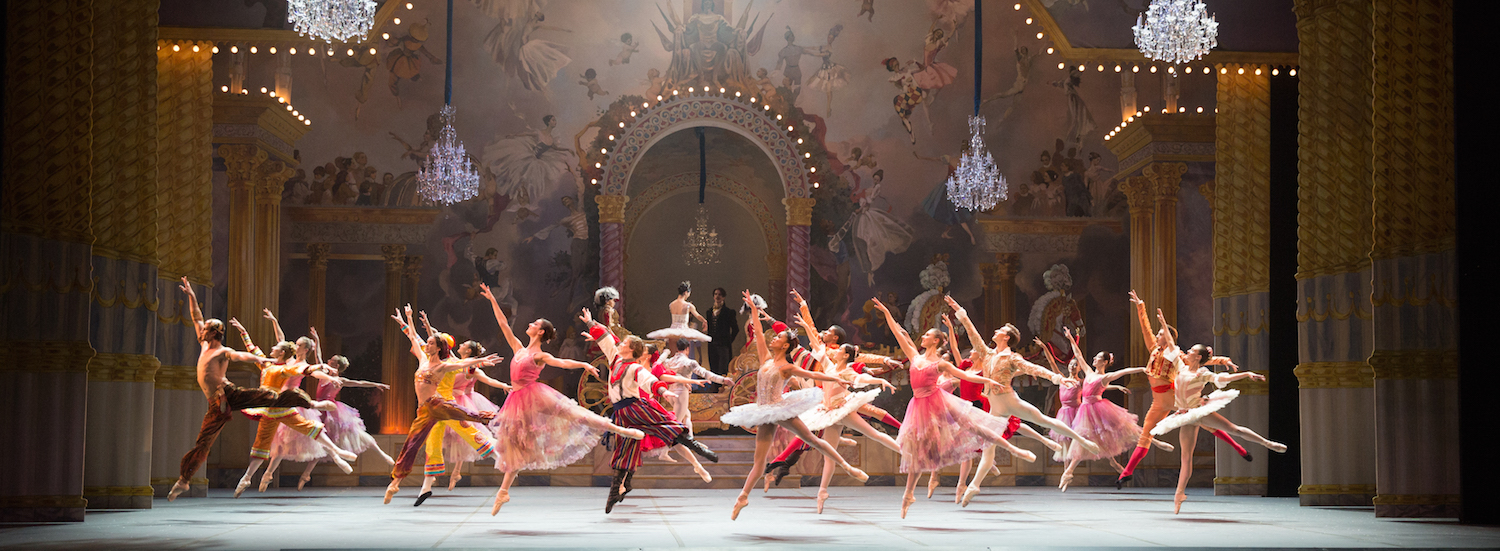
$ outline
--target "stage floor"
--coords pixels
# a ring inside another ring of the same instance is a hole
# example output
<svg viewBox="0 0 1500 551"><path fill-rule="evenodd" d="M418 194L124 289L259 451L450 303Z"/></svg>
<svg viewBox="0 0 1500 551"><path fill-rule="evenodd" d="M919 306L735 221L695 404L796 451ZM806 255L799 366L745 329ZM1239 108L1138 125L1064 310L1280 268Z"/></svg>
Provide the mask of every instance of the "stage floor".
<svg viewBox="0 0 1500 551"><path fill-rule="evenodd" d="M1170 488L1076 488L1062 494L1051 488L990 487L966 509L953 504L951 487L927 500L920 491L907 519L899 518L899 487L835 487L822 516L814 513L815 488L756 491L738 521L729 521L735 490L637 489L608 516L602 510L607 488L519 487L497 518L487 514L495 488L473 487L439 491L420 508L412 508L416 489L404 489L389 506L380 504L381 488L273 489L263 495L252 490L236 501L229 490L211 490L208 498L157 499L152 510L90 511L83 524L0 525L0 547L20 546L35 549L217 549L502 547L547 548L811 547L862 546L871 548L1098 547L1500 547L1500 528L1462 526L1453 521L1375 519L1370 508L1298 507L1296 499L1212 495L1206 490L1193 489L1181 515L1172 516Z"/></svg>

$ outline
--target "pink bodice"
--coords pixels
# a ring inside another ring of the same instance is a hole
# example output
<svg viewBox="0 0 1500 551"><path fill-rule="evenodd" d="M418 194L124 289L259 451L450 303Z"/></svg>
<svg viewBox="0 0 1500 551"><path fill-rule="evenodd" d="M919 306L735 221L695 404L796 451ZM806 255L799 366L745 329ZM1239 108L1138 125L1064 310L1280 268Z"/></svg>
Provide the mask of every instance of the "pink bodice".
<svg viewBox="0 0 1500 551"><path fill-rule="evenodd" d="M336 401L337 395L343 386L325 381L320 381L316 390L316 399L323 401Z"/></svg>
<svg viewBox="0 0 1500 551"><path fill-rule="evenodd" d="M1107 385L1103 376L1099 376L1087 378L1081 386L1080 394L1084 402L1094 402L1102 399L1102 393Z"/></svg>
<svg viewBox="0 0 1500 551"><path fill-rule="evenodd" d="M478 381L477 377L464 373L460 373L455 382L453 389L454 394L459 395L472 393Z"/></svg>
<svg viewBox="0 0 1500 551"><path fill-rule="evenodd" d="M510 363L512 384L518 387L536 382L543 367L534 361L534 353L527 347L516 351L515 356Z"/></svg>
<svg viewBox="0 0 1500 551"><path fill-rule="evenodd" d="M909 379L914 397L919 398L928 396L939 391L937 384L941 372L936 363L931 361L926 361L923 357L913 358L909 372Z"/></svg>
<svg viewBox="0 0 1500 551"><path fill-rule="evenodd" d="M1076 385L1071 387L1060 386L1058 393L1059 399L1063 407L1077 407L1080 403L1081 393L1081 386Z"/></svg>

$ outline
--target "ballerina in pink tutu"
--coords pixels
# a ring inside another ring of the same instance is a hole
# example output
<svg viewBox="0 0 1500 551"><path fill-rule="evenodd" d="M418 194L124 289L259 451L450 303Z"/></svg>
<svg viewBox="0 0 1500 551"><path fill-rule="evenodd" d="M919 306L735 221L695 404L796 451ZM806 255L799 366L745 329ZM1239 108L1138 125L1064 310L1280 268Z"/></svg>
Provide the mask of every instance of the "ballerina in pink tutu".
<svg viewBox="0 0 1500 551"><path fill-rule="evenodd" d="M788 361L787 355L796 339L796 334L790 330L778 332L768 343L761 336L761 311L748 290L743 292L743 300L751 306L751 320L757 320L749 326L748 340L754 342L761 365L757 373L756 390L756 402L735 407L721 417L721 422L755 430L756 440L753 464L732 511L731 520L736 519L741 510L748 505L749 494L756 480L763 476L767 458L778 426L784 428L834 461L849 474L860 481L868 480L866 472L852 466L827 442L813 435L798 416L821 403L823 392L815 387L782 394L789 377L800 377L810 380L848 384L836 377L800 368Z"/></svg>
<svg viewBox="0 0 1500 551"><path fill-rule="evenodd" d="M1124 470L1114 457L1133 448L1140 435L1141 429L1136 415L1108 400L1102 398L1102 393L1111 387L1109 383L1123 376L1146 372L1144 367L1129 368L1112 372L1106 371L1115 359L1111 353L1102 351L1093 357L1092 367L1082 361L1084 356L1070 330L1064 328L1065 334L1072 344L1073 354L1072 369L1082 374L1082 383L1075 393L1077 405L1067 421L1075 432L1095 442L1101 449L1096 453L1091 453L1072 443L1065 435L1054 433L1053 437L1068 445L1065 452L1054 455L1054 460L1067 463L1058 488L1064 491L1071 483L1076 465L1085 460L1108 460L1117 471ZM1152 438L1152 444L1168 452L1174 449L1170 444ZM1058 419L1064 418L1060 412Z"/></svg>
<svg viewBox="0 0 1500 551"><path fill-rule="evenodd" d="M487 375L484 370L476 366L463 371L457 375L453 389L453 401L464 407L477 412L497 412L500 408L481 393L474 391L478 382L508 392L512 386L496 380ZM462 479L461 472L464 464L476 461L481 457L455 432L445 428L443 439L443 454L446 463L453 465L450 476L449 490L455 489L457 482ZM487 352L481 343L471 340L460 344L457 350L457 356L462 359L482 356ZM477 430L484 432L493 438L493 434L488 432L488 426L476 426Z"/></svg>
<svg viewBox="0 0 1500 551"><path fill-rule="evenodd" d="M914 501L914 488L920 473L936 471L979 455L981 449L996 445L1004 447L1014 455L1028 461L1035 461L1035 456L1031 452L1017 448L1004 439L1007 420L995 417L937 386L940 375L945 374L956 379L986 384L999 384L993 379L961 371L940 356L943 338L935 327L921 335L921 352L883 303L877 299L872 299L874 306L883 312L890 328L910 362L909 371L913 397L909 403L897 439L902 455L899 471L908 474L902 502L902 519Z"/></svg>
<svg viewBox="0 0 1500 551"><path fill-rule="evenodd" d="M380 448L372 436L367 433L364 423L357 409L337 400L340 390L344 388L372 388L384 391L389 389L389 385L368 381L348 379L339 375L349 367L348 358L337 354L324 363L318 363L321 370L313 373L319 380L316 390L316 400L333 402L337 409L324 412L308 411L320 415L325 432L338 447L357 455L372 449L390 466L396 461ZM325 450L315 442L298 432L279 427L273 447L271 462L262 480L262 492L283 460L307 463L299 479L297 488L300 492L309 481L312 472L318 463L332 460ZM311 334L315 344L319 338L314 328ZM326 374L319 378L318 373Z"/></svg>
<svg viewBox="0 0 1500 551"><path fill-rule="evenodd" d="M1207 365L1225 365L1238 370L1229 357L1213 356L1211 348L1197 343L1182 356L1183 365L1178 369L1175 380L1175 399L1176 411L1165 418L1152 429L1151 434L1162 435L1174 429L1179 429L1182 463L1174 500L1174 514L1178 513L1186 498L1185 489L1192 472L1192 457L1200 426L1218 432L1234 433L1278 453L1285 453L1287 445L1267 439L1250 429L1233 424L1217 412L1238 396L1239 390L1222 390L1231 382L1243 379L1264 380L1264 376L1253 372L1217 373L1209 369ZM1219 388L1206 397L1201 392L1210 381ZM1247 452L1241 452L1241 456L1248 456Z"/></svg>
<svg viewBox="0 0 1500 551"><path fill-rule="evenodd" d="M509 490L519 471L553 469L571 464L588 454L606 431L638 441L644 437L643 431L621 427L581 406L577 402L537 380L544 364L567 369L583 369L598 378L599 371L587 363L559 358L541 350L541 345L556 337L556 329L550 321L539 318L527 326L528 343L523 346L510 327L509 322L487 285L480 284L481 295L490 301L497 323L514 353L510 366L513 388L489 426L496 438L496 469L504 473L502 485L495 496L491 514L497 514L502 505L510 500Z"/></svg>

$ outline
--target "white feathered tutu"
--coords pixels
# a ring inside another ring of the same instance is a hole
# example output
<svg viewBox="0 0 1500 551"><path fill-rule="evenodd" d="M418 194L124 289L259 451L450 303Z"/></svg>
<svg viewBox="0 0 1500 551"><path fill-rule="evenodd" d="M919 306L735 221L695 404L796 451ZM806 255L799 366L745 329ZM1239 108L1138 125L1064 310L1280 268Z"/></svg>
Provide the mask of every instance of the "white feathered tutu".
<svg viewBox="0 0 1500 551"><path fill-rule="evenodd" d="M647 338L653 340L682 339L705 342L711 342L712 338L706 334L691 328L687 323L687 314L678 315L674 314L672 323L668 328L658 329L647 334Z"/></svg>
<svg viewBox="0 0 1500 551"><path fill-rule="evenodd" d="M1216 390L1205 397L1200 405L1180 413L1174 413L1161 420L1152 430L1150 434L1159 436L1176 429L1196 423L1203 418L1221 409L1240 395L1238 390L1231 389L1229 390Z"/></svg>
<svg viewBox="0 0 1500 551"><path fill-rule="evenodd" d="M327 456L327 451L313 439L282 424L278 424L272 447L272 455L286 461L299 462L308 462L317 461ZM322 417L319 411L300 407L295 410L306 419L315 424L320 422Z"/></svg>
<svg viewBox="0 0 1500 551"><path fill-rule="evenodd" d="M767 403L755 403L745 404L732 408L720 418L721 422L745 428L751 428L787 420L801 415L822 404L823 390L816 388L806 388L781 395L779 400Z"/></svg>
<svg viewBox="0 0 1500 551"><path fill-rule="evenodd" d="M880 393L880 389L876 388L844 395L843 403L833 409L829 409L821 402L813 408L799 415L802 420L809 430L814 431L821 430L830 426L843 419L864 405L872 402Z"/></svg>

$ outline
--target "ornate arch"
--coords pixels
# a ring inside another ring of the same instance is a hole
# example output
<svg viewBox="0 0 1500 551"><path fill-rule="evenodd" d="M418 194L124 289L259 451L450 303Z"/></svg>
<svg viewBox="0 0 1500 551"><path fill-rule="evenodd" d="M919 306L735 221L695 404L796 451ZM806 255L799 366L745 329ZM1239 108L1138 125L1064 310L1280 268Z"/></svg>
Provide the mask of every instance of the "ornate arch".
<svg viewBox="0 0 1500 551"><path fill-rule="evenodd" d="M777 274L786 261L785 240L777 229L773 215L765 202L755 195L744 185L718 174L710 174L707 181L707 187L723 192L749 211L759 224L767 245L767 258L771 274ZM670 176L652 185L631 200L626 209L624 221L622 250L627 250L634 228L640 217L656 203L668 195L683 189L696 188L698 184L696 173L686 172Z"/></svg>
<svg viewBox="0 0 1500 551"><path fill-rule="evenodd" d="M725 129L747 138L770 157L780 173L786 197L805 198L811 196L808 175L794 140L784 126L757 103L747 103L731 98L708 96L669 100L652 108L623 129L623 134L609 155L601 191L604 195L626 195L630 176L643 154L658 141L679 130L699 126L711 126Z"/></svg>

